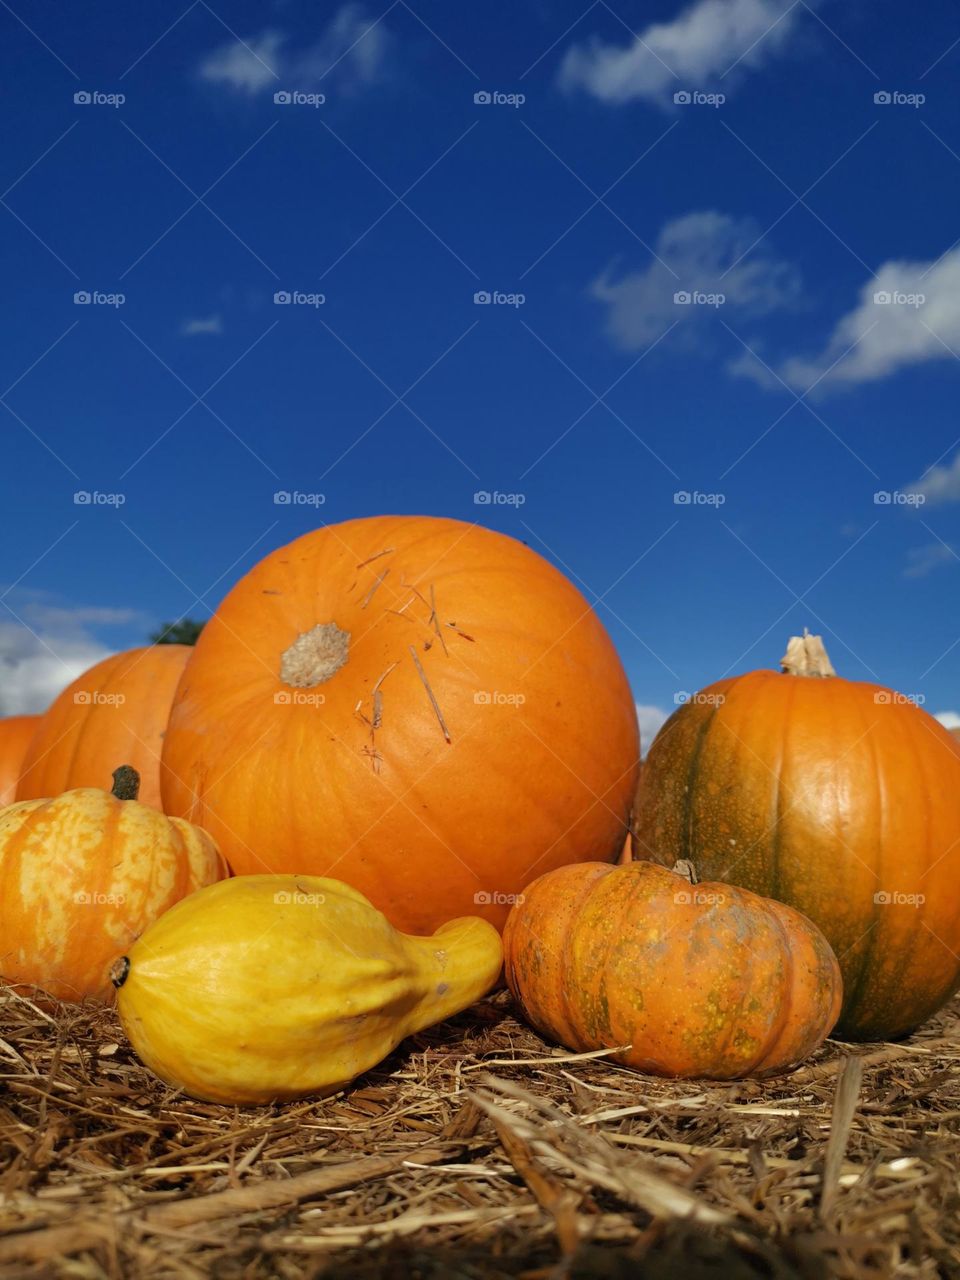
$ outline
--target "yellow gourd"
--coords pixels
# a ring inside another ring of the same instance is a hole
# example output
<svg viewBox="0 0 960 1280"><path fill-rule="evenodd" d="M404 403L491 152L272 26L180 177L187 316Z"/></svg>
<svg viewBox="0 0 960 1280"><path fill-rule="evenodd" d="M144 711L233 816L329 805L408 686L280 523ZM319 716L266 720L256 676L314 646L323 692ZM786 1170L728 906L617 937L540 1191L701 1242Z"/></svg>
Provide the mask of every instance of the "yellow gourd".
<svg viewBox="0 0 960 1280"><path fill-rule="evenodd" d="M402 1039L466 1008L494 987L503 961L499 933L483 919L466 917L449 922L429 938L401 934L358 891L334 879L289 875L238 876L192 894L158 920L114 966L111 977L118 990L118 1009L129 1039L142 1061L167 1083L205 1101L252 1104L334 1092L387 1056Z"/></svg>

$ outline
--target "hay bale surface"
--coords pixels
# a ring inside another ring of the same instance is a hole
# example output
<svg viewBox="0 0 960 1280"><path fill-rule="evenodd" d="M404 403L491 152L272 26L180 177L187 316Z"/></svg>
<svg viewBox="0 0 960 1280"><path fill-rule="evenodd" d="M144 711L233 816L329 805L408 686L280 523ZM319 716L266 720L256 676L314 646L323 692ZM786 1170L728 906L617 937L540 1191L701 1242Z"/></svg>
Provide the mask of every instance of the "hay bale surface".
<svg viewBox="0 0 960 1280"><path fill-rule="evenodd" d="M771 1080L722 1084L664 1081L630 1072L604 1057L564 1054L516 1021L506 992L411 1040L349 1090L324 1100L240 1110L194 1102L170 1091L136 1061L111 1010L63 1006L49 1011L0 987L0 1277L104 1277L393 1277L456 1280L478 1277L637 1277L703 1278L944 1277L960 1275L960 1001L902 1044L865 1046L829 1043L800 1069Z"/></svg>

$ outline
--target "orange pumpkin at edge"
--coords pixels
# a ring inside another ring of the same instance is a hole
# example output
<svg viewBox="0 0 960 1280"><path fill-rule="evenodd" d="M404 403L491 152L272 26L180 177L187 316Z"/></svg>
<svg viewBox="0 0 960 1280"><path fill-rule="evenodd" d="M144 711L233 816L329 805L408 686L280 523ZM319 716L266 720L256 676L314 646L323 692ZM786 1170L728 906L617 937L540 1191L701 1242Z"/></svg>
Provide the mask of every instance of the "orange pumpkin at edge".
<svg viewBox="0 0 960 1280"><path fill-rule="evenodd" d="M13 802L21 774L26 750L42 718L38 715L17 715L0 719L0 808Z"/></svg>
<svg viewBox="0 0 960 1280"><path fill-rule="evenodd" d="M77 788L53 797L17 802L0 810L0 978L18 989L38 988L55 999L77 1001L90 997L106 1003L114 998L109 969L142 932L180 899L226 876L227 869L213 839L199 828L138 802L139 776L134 768L123 766L114 771L114 787Z"/></svg>
<svg viewBox="0 0 960 1280"><path fill-rule="evenodd" d="M716 883L691 884L690 879L645 860L614 867L596 862L564 867L544 874L527 887L508 917L503 939L506 983L527 1019L542 1034L577 1052L617 1047L613 1060L649 1073L673 1077L727 1079L785 1069L812 1053L828 1036L840 1009L842 985L838 963L821 931L793 909L738 888Z"/></svg>
<svg viewBox="0 0 960 1280"><path fill-rule="evenodd" d="M779 672L760 670L718 681L682 705L659 731L644 762L634 830L635 855L669 865L688 858L703 877L738 885L791 905L818 924L838 956L844 977L844 1006L835 1034L853 1040L886 1040L913 1030L943 1005L960 984L960 742L909 698L884 687L837 677L818 636L793 637Z"/></svg>
<svg viewBox="0 0 960 1280"><path fill-rule="evenodd" d="M128 760L141 777L139 802L160 810L160 754L172 697L193 647L185 645L156 644L111 655L91 667L64 689L41 718L24 757L22 774L16 793L17 800L44 798L82 787L108 787L117 760Z"/></svg>
<svg viewBox="0 0 960 1280"><path fill-rule="evenodd" d="M362 892L402 930L422 934L459 915L479 914L501 927L513 896L542 869L585 858L619 856L635 787L639 744L634 702L619 658L600 620L570 581L528 547L495 531L449 519L401 516L360 519L314 531L267 556L228 594L202 634L174 699L163 752L162 783L165 808L212 831L235 873L288 872L340 877Z"/></svg>

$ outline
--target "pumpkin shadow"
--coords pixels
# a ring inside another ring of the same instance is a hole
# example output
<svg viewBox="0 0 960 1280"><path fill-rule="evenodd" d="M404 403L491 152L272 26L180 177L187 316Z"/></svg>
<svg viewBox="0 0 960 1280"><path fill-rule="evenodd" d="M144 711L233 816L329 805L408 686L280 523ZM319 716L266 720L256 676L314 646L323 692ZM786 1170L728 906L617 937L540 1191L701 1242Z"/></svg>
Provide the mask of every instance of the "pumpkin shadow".
<svg viewBox="0 0 960 1280"><path fill-rule="evenodd" d="M573 1256L561 1258L553 1237L506 1230L470 1247L418 1247L397 1243L373 1251L351 1250L327 1262L321 1273L326 1280L510 1280L531 1274L546 1280L807 1280L825 1280L832 1274L825 1258L804 1235L786 1239L779 1247L756 1239L748 1245L678 1222L657 1229L653 1241L646 1232L641 1245L622 1246L583 1244Z"/></svg>

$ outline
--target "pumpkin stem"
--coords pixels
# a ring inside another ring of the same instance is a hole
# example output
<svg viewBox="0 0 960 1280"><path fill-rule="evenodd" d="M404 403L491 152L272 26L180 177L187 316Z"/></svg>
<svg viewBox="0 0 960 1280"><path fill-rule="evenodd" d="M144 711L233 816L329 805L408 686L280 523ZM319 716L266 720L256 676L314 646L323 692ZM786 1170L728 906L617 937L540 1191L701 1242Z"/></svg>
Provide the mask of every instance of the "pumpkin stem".
<svg viewBox="0 0 960 1280"><path fill-rule="evenodd" d="M343 630L333 622L316 625L308 631L299 634L292 644L281 655L280 678L287 686L295 688L310 688L329 680L347 662L349 654L350 633Z"/></svg>
<svg viewBox="0 0 960 1280"><path fill-rule="evenodd" d="M780 663L782 672L791 675L821 678L836 676L836 672L831 663L823 643L822 637L810 634L806 627L802 636L790 637L786 653Z"/></svg>
<svg viewBox="0 0 960 1280"><path fill-rule="evenodd" d="M130 959L126 956L122 956L114 962L109 971L109 977L111 982L115 988L120 989L124 984L129 974L131 966Z"/></svg>
<svg viewBox="0 0 960 1280"><path fill-rule="evenodd" d="M140 776L136 769L129 765L122 765L115 770L112 775L115 782L110 793L119 800L137 800L140 786Z"/></svg>
<svg viewBox="0 0 960 1280"><path fill-rule="evenodd" d="M691 885L696 885L698 882L698 878L694 864L690 860L684 859L678 859L671 869L672 872L683 878Z"/></svg>

